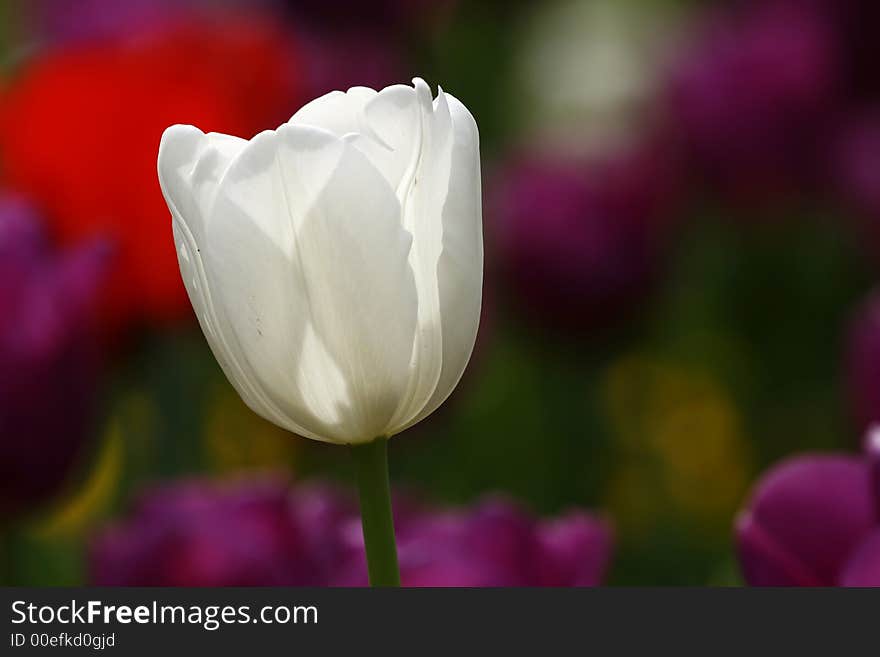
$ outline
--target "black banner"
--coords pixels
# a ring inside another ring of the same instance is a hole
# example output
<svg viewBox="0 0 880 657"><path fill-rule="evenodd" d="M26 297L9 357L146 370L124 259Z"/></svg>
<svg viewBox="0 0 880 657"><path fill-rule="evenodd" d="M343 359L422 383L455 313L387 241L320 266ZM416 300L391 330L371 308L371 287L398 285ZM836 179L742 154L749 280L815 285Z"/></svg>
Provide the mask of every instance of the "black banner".
<svg viewBox="0 0 880 657"><path fill-rule="evenodd" d="M826 648L835 654L874 653L879 645L880 591L873 589L594 589L268 589L58 588L54 589L4 588L2 594L4 633L0 655L105 652L121 655L157 655L158 650L174 655L195 649L221 655L264 654L335 654L342 650L390 650L414 653L485 648L530 648L548 652L613 654L626 650L691 649L701 652L735 648L751 654L765 654L771 647L786 654L798 648Z"/></svg>

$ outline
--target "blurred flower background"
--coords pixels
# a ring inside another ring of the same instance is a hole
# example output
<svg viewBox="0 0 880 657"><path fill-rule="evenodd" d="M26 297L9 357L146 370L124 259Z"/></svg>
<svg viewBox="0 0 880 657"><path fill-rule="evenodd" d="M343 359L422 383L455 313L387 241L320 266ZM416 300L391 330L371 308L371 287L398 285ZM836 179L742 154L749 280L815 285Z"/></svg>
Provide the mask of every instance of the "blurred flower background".
<svg viewBox="0 0 880 657"><path fill-rule="evenodd" d="M880 417L880 148L880 7L872 0L521 0L317 1L11 0L0 7L0 577L12 584L359 585L367 582L349 461L342 450L289 436L250 412L226 382L198 329L181 282L154 165L161 131L174 122L248 137L281 123L315 95L357 84L379 87L421 75L464 100L479 122L482 143L487 264L483 318L474 357L456 393L430 418L391 443L402 578L409 585L521 585L880 584L877 440L871 430Z"/></svg>

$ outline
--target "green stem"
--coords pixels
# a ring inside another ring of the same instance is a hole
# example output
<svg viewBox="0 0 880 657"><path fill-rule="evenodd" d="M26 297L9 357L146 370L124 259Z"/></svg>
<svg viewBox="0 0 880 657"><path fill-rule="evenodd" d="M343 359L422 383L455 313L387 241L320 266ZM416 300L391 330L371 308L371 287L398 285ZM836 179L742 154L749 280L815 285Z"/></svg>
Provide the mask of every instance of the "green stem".
<svg viewBox="0 0 880 657"><path fill-rule="evenodd" d="M371 586L400 586L400 580L391 504L387 454L387 438L379 438L369 443L353 446L352 451L356 467L363 529L370 582Z"/></svg>

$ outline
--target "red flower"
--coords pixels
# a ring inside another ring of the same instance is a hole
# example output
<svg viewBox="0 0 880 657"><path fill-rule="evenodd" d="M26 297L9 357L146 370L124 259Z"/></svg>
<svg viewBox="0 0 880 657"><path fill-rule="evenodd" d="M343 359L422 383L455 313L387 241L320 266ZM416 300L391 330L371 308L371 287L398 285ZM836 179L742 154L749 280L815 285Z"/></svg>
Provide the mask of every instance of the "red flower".
<svg viewBox="0 0 880 657"><path fill-rule="evenodd" d="M48 216L55 236L63 243L74 243L97 234L107 234L117 243L117 264L103 308L107 327L119 327L142 319L163 320L179 318L190 310L180 278L168 217L156 177L156 154L163 129L174 123L192 123L209 130L247 137L285 121L299 106L300 87L290 48L283 35L266 22L250 17L228 16L221 20L188 20L133 36L83 44L72 48L42 53L22 69L5 94L0 122L0 146L7 181L34 197Z"/></svg>

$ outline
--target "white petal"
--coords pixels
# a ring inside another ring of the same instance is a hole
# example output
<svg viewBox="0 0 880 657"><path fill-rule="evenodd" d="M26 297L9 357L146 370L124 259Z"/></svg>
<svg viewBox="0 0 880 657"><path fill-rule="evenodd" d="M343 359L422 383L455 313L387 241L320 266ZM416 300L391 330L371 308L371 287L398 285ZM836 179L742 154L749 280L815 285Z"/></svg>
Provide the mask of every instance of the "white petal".
<svg viewBox="0 0 880 657"><path fill-rule="evenodd" d="M207 269L212 289L218 291L217 305L227 309L225 329L245 361L248 375L264 396L306 435L335 442L360 442L383 434L406 384L418 303L408 259L410 238L399 222L399 204L384 180L359 151L325 130L288 124L277 131L259 134L236 160L225 177L212 214L207 243Z"/></svg>
<svg viewBox="0 0 880 657"><path fill-rule="evenodd" d="M452 123L445 101L441 95L436 109L432 101L430 90L423 80L415 79L415 89L410 90L418 115L417 129L411 146L412 160L398 186L398 196L401 200L404 226L413 236L413 247L410 257L419 297L418 328L411 367L412 373L406 396L402 399L393 421L395 433L417 415L433 395L442 370L443 354L442 327L437 266L443 243L442 209L448 187L452 146Z"/></svg>
<svg viewBox="0 0 880 657"><path fill-rule="evenodd" d="M161 140L158 159L158 170L160 185L167 201L175 206L186 220L193 233L202 233L205 219L209 213L220 181L233 160L247 144L246 140L217 133L204 133L195 127L187 125L175 125L165 131Z"/></svg>
<svg viewBox="0 0 880 657"><path fill-rule="evenodd" d="M412 86L402 85L393 85L382 90L366 104L363 111L365 129L363 137L354 143L367 154L376 167L380 170L401 200L419 162L423 144L422 136L424 127L423 106L420 102L420 96ZM430 99L430 91L421 80L421 95Z"/></svg>
<svg viewBox="0 0 880 657"><path fill-rule="evenodd" d="M414 165L413 156L418 156L420 144L420 113L415 88L404 85L393 85L378 92L365 87L353 87L346 92L334 91L309 103L296 112L290 120L289 124L318 127L345 138L363 153L384 176L392 188L397 190L407 168Z"/></svg>
<svg viewBox="0 0 880 657"><path fill-rule="evenodd" d="M232 158L247 142L223 135L205 134L193 126L175 125L166 130L162 137L158 159L158 170L160 185L172 215L172 229L183 281L195 313L211 349L224 372L246 403L254 409L260 405L252 387L247 385L241 374L241 369L219 330L219 323L208 285L201 254L201 248L205 241L206 211L208 205L212 204L216 189ZM271 411L260 410L264 416L272 415ZM281 422L280 416L274 416L272 421Z"/></svg>
<svg viewBox="0 0 880 657"><path fill-rule="evenodd" d="M364 109L367 103L378 94L375 90L365 87L352 87L347 92L333 91L308 103L301 108L291 117L289 124L294 125L309 126L321 128L339 137L352 133L363 131Z"/></svg>
<svg viewBox="0 0 880 657"><path fill-rule="evenodd" d="M401 430L416 423L434 411L448 397L459 381L472 352L479 323L482 297L483 259L481 176L478 129L472 116L465 106L454 97L441 91L436 102L437 113L442 115L441 107L447 103L453 129L447 186L442 204L442 251L437 262L437 267L442 343L442 369L433 392L420 411L403 426ZM433 180L442 181L443 175L438 171ZM434 190L431 202L436 202L438 190Z"/></svg>
<svg viewBox="0 0 880 657"><path fill-rule="evenodd" d="M409 382L390 424L392 434L426 414L425 407L439 405L457 381L469 356L453 358L451 365L445 366L448 389L438 394L437 388L444 370L444 343L439 265L444 245L443 209L447 199L452 168L454 127L445 95L441 91L433 102L430 90L422 79L414 79L414 86L394 85L377 93L331 94L310 104L295 115L291 122L317 123L331 128L360 150L382 174L395 191L401 205L403 227L414 237L409 259L418 293L418 328L411 360ZM477 286L481 288L482 248L480 233L474 248L479 279ZM475 330L476 323L469 321L463 331L469 333ZM461 349L461 338L453 336L450 343ZM480 230L479 201L476 207L476 223ZM449 330L454 334L462 329L450 325ZM471 144L478 155L476 139ZM458 370L454 377L450 372L452 368ZM478 315L480 300L476 301ZM479 195L479 179L476 188Z"/></svg>

